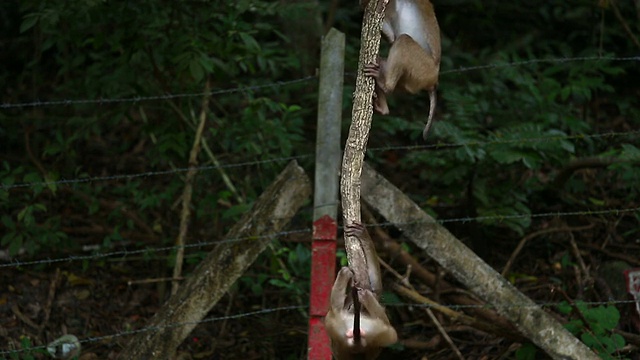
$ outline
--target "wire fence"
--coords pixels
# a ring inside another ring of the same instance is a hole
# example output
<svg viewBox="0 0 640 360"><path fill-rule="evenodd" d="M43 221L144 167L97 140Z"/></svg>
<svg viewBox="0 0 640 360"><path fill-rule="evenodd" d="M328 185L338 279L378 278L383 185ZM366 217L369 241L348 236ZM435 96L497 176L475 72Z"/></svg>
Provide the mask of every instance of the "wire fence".
<svg viewBox="0 0 640 360"><path fill-rule="evenodd" d="M105 176L76 178L74 179L64 179L53 181L46 181L14 184L8 185L4 184L0 186L0 189L9 190L19 188L66 185L109 181L130 180L138 178L145 178L168 175L174 175L187 172L191 170L196 170L201 172L219 169L246 167L278 162L287 162L293 160L301 160L314 155L311 154L288 157L282 157L262 160L248 161L217 165L207 165L192 167L177 168L165 170L150 171L128 174L120 174Z"/></svg>
<svg viewBox="0 0 640 360"><path fill-rule="evenodd" d="M296 160L301 160L314 157L314 154L309 153L295 156L282 157L260 160L249 160L232 163L216 165L204 165L193 167L187 167L127 174L120 174L104 176L88 177L50 181L31 182L11 184L0 184L0 189L9 190L18 188L67 185L85 183L127 180L185 173L191 170L202 172L219 169L244 167ZM455 143L444 143L417 145L374 147L366 150L371 153L398 150L416 151L420 150L443 149L466 147L486 147L494 145L517 144L574 140L601 139L612 139L625 136L636 136L640 134L640 130L623 132L613 132L598 134L576 134L560 136L552 136L511 139L499 139L488 141L471 141Z"/></svg>
<svg viewBox="0 0 640 360"><path fill-rule="evenodd" d="M0 184L0 189L7 190L30 187L54 186L111 181L127 180L185 173L191 170L202 172L218 169L254 166L270 163L291 161L313 157L313 154L304 154L296 156L283 157L260 160L249 160L232 163L216 165L206 165L127 174L119 174L106 176L84 177L51 181L30 182L13 184ZM229 89L221 89L208 92L173 94L124 98L78 99L71 99L51 101L37 101L21 103L0 103L0 108L5 109L14 108L84 104L97 104L151 101L190 97L200 97L206 95L220 95L274 87L280 87L314 80L316 76L304 77L304 78L253 86L245 86ZM624 136L638 136L640 130L624 132L612 132L600 134L574 134L570 135L512 139L499 139L488 141L479 141L379 147L367 149L370 153L394 150L421 150L481 146L488 146L504 144L596 139L603 138L611 139ZM444 70L440 73L445 75L473 71L509 67L515 67L543 63L558 63L604 61L640 61L640 57L592 57L534 59ZM0 264L0 267L13 266L20 266L43 263L93 259L97 257L118 256L125 256L150 251L149 249L140 250L124 251L37 261L31 262L20 262L9 264ZM596 214L596 212L579 212L569 213L539 214L524 214L438 220L442 223L509 219L527 217L567 216ZM608 210L599 210L598 214L610 214L618 212L638 211L634 209L610 209ZM186 246L208 246L220 242L205 242ZM177 247L161 247L154 251L169 251L177 249ZM269 235L270 236L285 235L287 232ZM233 239L228 241L241 241L241 239Z"/></svg>
<svg viewBox="0 0 640 360"><path fill-rule="evenodd" d="M277 232L256 236L254 235L246 237L226 239L217 241L203 241L184 245L176 246L149 247L142 249L127 249L105 252L98 252L86 255L73 255L57 258L50 258L26 261L22 261L15 258L9 262L0 263L0 268L21 267L79 261L96 260L106 258L125 258L135 255L149 254L175 251L182 248L189 249L211 246L226 243L234 243L246 241L254 241L257 239L268 239L281 238L296 234L311 234L311 228L305 228ZM453 218L436 220L439 224L458 223L463 223L488 221L499 222L512 219L539 218L550 218L579 216L620 215L629 213L640 212L640 207L632 208L619 208L595 210L589 210L569 212L552 212L532 214L517 214ZM392 226L401 228L410 225L419 224L422 222L393 223L389 222L383 222L374 226L382 227ZM368 225L369 228L375 225Z"/></svg>
<svg viewBox="0 0 640 360"><path fill-rule="evenodd" d="M99 343L104 344L122 337L126 337L142 333L148 333L185 326L205 324L233 320L238 320L263 315L261 316L286 311L307 311L309 306L303 305L291 305L273 308L269 308L232 315L203 318L202 320L193 322L181 322L166 324L159 326L144 327L134 330L127 330L107 335L81 338L79 342L84 345L94 343ZM389 307L420 309L431 309L446 308L456 311L479 309L487 309L494 310L495 308L488 304L469 305L449 304L434 304L406 303L398 302L391 304L384 304ZM586 306L590 307L624 305L632 305L636 302L632 300L613 300L599 301L581 302ZM514 304L505 308L532 308L537 307L548 308L552 308L565 305L567 302L543 302L545 303L527 304ZM41 346L35 346L23 349L4 349L0 348L0 356L7 355L11 355L40 350L46 350L46 345Z"/></svg>
<svg viewBox="0 0 640 360"><path fill-rule="evenodd" d="M203 92L170 94L116 98L47 100L16 103L0 103L0 109L13 109L94 104L137 103L153 101L165 101L171 99L223 95L268 88L288 86L317 80L315 76L254 86L247 86ZM314 154L303 154L298 156L282 157L260 160L247 160L225 164L178 168L127 174L63 179L52 181L30 182L0 185L0 189L8 191L21 188L32 188L46 186L58 186L97 182L120 181L161 176L170 176L187 172L194 169L202 172L225 168L238 168L310 158ZM85 255L73 255L61 257L24 261L16 259L0 264L0 269L114 258L126 258L135 255L175 251L181 248L199 248L220 244L256 240L255 236L215 241L205 241L179 246L148 247L143 249L122 249ZM393 150L405 150L412 151L506 144L560 141L575 141L591 139L612 139L628 136L638 136L640 130L624 132L614 132L598 134L580 134L529 138L525 139L499 139L487 141L379 147L367 149L371 152L381 152ZM220 317L209 317L197 322L166 324L160 327L148 327L96 337L86 337L80 340L82 344L107 342L122 337L188 325L209 323L228 320L235 320L285 311L306 311L308 306L292 305ZM527 218L550 218L557 217L619 215L640 212L640 207L590 210L567 212L530 213L441 219L437 220L440 224L479 221L493 221L498 222L510 219ZM638 62L640 57L576 57L568 58L535 59L500 63L445 70L440 72L443 76L474 71L548 63L591 62L599 61ZM271 238L284 237L296 234L311 234L311 229L304 228L265 234L259 238ZM604 302L584 302L588 306L624 305L635 303L631 300L617 299ZM46 345L27 349L7 350L0 349L0 356L9 356L39 349L46 349ZM470 308L492 308L488 305L464 305L450 304L440 305L454 310L462 310ZM429 308L434 306L411 303L395 303L387 306L398 307ZM536 303L536 306L549 307L560 306L561 302ZM375 226L401 226L410 224L382 223ZM513 307L527 307L531 305L513 304Z"/></svg>
<svg viewBox="0 0 640 360"><path fill-rule="evenodd" d="M265 84L249 86L243 86L225 89L220 89L204 92L153 95L149 96L140 96L116 98L78 99L46 100L48 101L35 100L29 102L13 103L0 103L0 109L11 109L18 108L84 105L88 104L93 105L120 103L138 103L152 101L160 101L181 98L185 98L224 95L276 87L280 87L307 82L317 79L317 76L309 76L301 78L285 81L281 81ZM588 57L566 57L533 59L509 62L500 62L484 65L465 67L454 69L443 70L439 73L444 76L452 74L494 69L526 66L536 64L543 64L581 62L596 62L603 61L626 62L634 62L640 61L640 56L622 57L609 57L592 56Z"/></svg>
<svg viewBox="0 0 640 360"><path fill-rule="evenodd" d="M185 98L224 95L242 92L259 90L267 88L280 87L307 82L318 78L315 76L309 76L298 79L251 86L245 86L226 89L221 89L205 92L170 94L116 98L82 99L69 99L45 101L38 100L29 102L19 103L4 103L0 104L0 109L24 108L31 107L69 106L72 105L103 105L117 103L137 103L153 101L162 101L181 98Z"/></svg>
<svg viewBox="0 0 640 360"><path fill-rule="evenodd" d="M287 86L314 80L315 75L303 78L260 85L250 86L244 86L228 89L222 89L206 92L171 94L122 98L78 99L71 99L47 101L36 101L20 103L0 103L0 109L54 106L65 106L77 104L102 104L167 100L177 98L210 96L230 94L267 88ZM296 156L275 158L262 160L248 160L240 162L227 164L177 168L168 170L150 171L132 174L122 174L106 176L91 177L13 184L0 184L0 189L9 190L17 188L41 186L52 186L105 181L115 181L185 173L191 170L206 171L218 169L251 166L277 162L282 162L307 158L314 156L313 154L304 154ZM488 141L477 141L454 143L442 143L371 148L366 151L373 152L396 150L420 150L480 146L488 146L502 144L524 143L607 138L613 138L623 136L639 135L640 130L625 132L613 132L601 134L575 134L563 136L554 136L520 139L499 139ZM538 59L500 63L446 70L442 71L443 75L490 69L509 67L516 67L542 63L558 63L604 61L640 61L640 56L632 57L595 57L586 57Z"/></svg>

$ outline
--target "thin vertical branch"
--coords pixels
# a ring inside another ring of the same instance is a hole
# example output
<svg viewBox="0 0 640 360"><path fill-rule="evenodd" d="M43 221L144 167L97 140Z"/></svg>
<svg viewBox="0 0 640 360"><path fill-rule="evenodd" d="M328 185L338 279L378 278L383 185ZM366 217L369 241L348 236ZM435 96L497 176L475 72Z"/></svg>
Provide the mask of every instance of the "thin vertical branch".
<svg viewBox="0 0 640 360"><path fill-rule="evenodd" d="M207 80L204 91L205 95L203 97L198 126L196 130L194 141L189 158L189 169L186 174L185 185L182 196L182 208L181 212L179 233L176 242L177 251L176 254L176 260L173 273L174 280L172 284L172 295L176 293L179 287L178 279L181 275L184 257L184 249L185 241L188 231L188 226L191 214L191 203L193 188L193 180L197 172L197 167L198 163L197 158L201 148L200 146L208 112L209 100L210 82Z"/></svg>

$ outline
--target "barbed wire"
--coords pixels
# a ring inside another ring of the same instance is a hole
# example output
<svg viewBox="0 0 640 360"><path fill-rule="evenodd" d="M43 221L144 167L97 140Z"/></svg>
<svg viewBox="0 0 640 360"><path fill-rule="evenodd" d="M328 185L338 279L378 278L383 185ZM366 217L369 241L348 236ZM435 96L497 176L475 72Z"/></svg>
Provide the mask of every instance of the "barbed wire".
<svg viewBox="0 0 640 360"><path fill-rule="evenodd" d="M44 186L61 185L65 185L81 183L88 183L102 181L128 180L143 177L150 177L164 175L172 175L187 172L191 170L204 171L226 168L242 167L258 165L275 162L297 160L312 156L311 154L307 154L297 156L274 158L270 159L250 161L217 165L206 165L194 167L179 168L168 170L151 171L139 173L114 175L60 180L13 184L9 185L1 184L0 189L8 190L16 188Z"/></svg>
<svg viewBox="0 0 640 360"><path fill-rule="evenodd" d="M618 61L622 62L629 61L640 61L640 56L622 57L610 57L589 56L585 57L556 58L538 59L534 59L501 63L466 67L462 67L455 69L441 71L440 74L460 73L488 69L523 66L528 65L542 63L564 63L575 62L598 61Z"/></svg>
<svg viewBox="0 0 640 360"><path fill-rule="evenodd" d="M84 99L73 99L53 100L43 101L37 100L29 102L15 103L0 103L0 109L22 108L29 107L64 106L87 104L94 104L127 103L125 102L136 103L150 101L168 100L172 99L181 98L209 96L230 94L247 91L256 90L272 87L281 87L317 79L316 75L285 81L279 81L271 83L258 85L244 85L239 87L224 89L220 89L207 92L184 93L114 98ZM561 63L595 61L617 61L621 62L632 61L640 61L640 57L636 56L632 57L608 57L592 56L590 57L572 57L550 58L533 59L509 62L503 62L445 70L441 71L440 74L445 76L451 74L482 70L511 67L516 67L542 63Z"/></svg>
<svg viewBox="0 0 640 360"><path fill-rule="evenodd" d="M286 236L294 234L311 233L310 227L303 229L296 229L260 235L258 236L253 235L244 237L233 238L217 241L202 241L197 243L130 250L127 249L87 255L72 255L64 257L52 259L51 258L26 261L22 261L15 259L9 262L4 263L0 263L0 268L19 267L50 264L75 261L96 260L111 257L116 257L125 258L129 256L178 250L182 248L189 249L228 243L233 243L247 241L251 241L257 239L274 238ZM499 222L507 220L529 218L561 217L576 216L617 215L640 211L640 207L629 208L575 211L571 212L551 212L532 214L516 214L470 217L465 217L445 219L436 219L435 221L440 224L457 223L455 222L466 223L477 221L495 221ZM415 221L413 222L382 222L375 225L367 225L367 227L374 227L393 226L401 228L404 226L426 223L427 222Z"/></svg>
<svg viewBox="0 0 640 360"><path fill-rule="evenodd" d="M19 183L10 185L4 184L0 184L0 189L5 190L28 187L52 186L109 181L127 180L165 175L172 175L180 173L185 173L191 170L204 171L226 168L230 168L252 166L275 162L281 162L295 160L299 160L315 156L314 154L309 153L301 155L232 163L217 165L205 165L193 167L178 168L169 170L162 170L128 174L120 174L105 176L90 177L49 181ZM485 141L471 141L456 143L445 143L414 145L391 146L377 147L367 149L368 152L380 152L394 150L413 150L444 149L462 147L487 146L505 144L561 141L570 140L580 140L606 138L611 138L623 136L631 136L640 134L640 130L625 132L611 132L599 134L578 134L558 136L557 135L528 138L508 139L500 139Z"/></svg>
<svg viewBox="0 0 640 360"><path fill-rule="evenodd" d="M117 338L140 334L140 333L153 332L190 325L197 325L222 321L234 320L284 311L299 310L304 310L308 309L308 305L293 305L274 308L263 309L239 314L207 318L197 321L172 323L159 326L149 326L134 330L129 330L107 335L92 337L87 337L79 340L80 344L84 344L109 341ZM455 311L469 309L495 309L496 307L490 304L432 304L410 303L395 302L384 304L388 307L404 307L437 309L438 308L447 308ZM566 300L557 302L546 302L531 304L513 304L499 307L512 309L517 308L534 308L541 307L543 308L556 307L567 304ZM586 306L592 307L599 306L608 306L634 304L635 300L617 300L613 299L606 301L580 301ZM9 355L41 350L46 350L47 346L43 345L23 349L9 350L0 350L0 355Z"/></svg>
<svg viewBox="0 0 640 360"><path fill-rule="evenodd" d="M207 92L186 93L157 95L149 96L141 96L117 98L81 99L72 99L45 101L36 101L20 103L4 103L0 104L0 109L5 109L27 107L37 107L56 106L61 105L65 106L81 104L98 104L100 105L114 103L124 103L128 102L135 103L150 101L167 100L179 98L198 97L219 95L256 90L272 87L280 87L309 81L313 79L317 79L317 76L308 76L302 78L285 81L280 81L266 84L249 86L244 86L232 88L215 90Z"/></svg>
<svg viewBox="0 0 640 360"><path fill-rule="evenodd" d="M115 98L83 99L70 99L16 103L0 103L0 109L4 109L92 104L136 103L194 97L222 95L274 87L281 87L316 80L316 75L303 78L266 84L215 90L208 92L185 93ZM311 153L303 155L217 165L210 165L128 174L25 183L6 185L0 185L0 189L8 190L17 188L125 180L183 173L193 169L200 171L259 165L274 162L297 160L313 156ZM439 149L466 146L482 146L528 142L574 140L614 137L639 134L640 130L626 132L616 132L588 135L584 134L518 139L503 139L454 143L380 147L367 150L371 151ZM257 236L252 236L219 241L212 241L176 246L117 251L52 259L46 259L22 262L18 261L0 264L0 268L89 260L111 257L123 257L154 252L172 251L181 248L192 248L244 241L255 240ZM219 317L212 317L192 322L183 322L153 326L102 336L85 338L80 340L82 344L101 342L146 332L152 332L170 328L229 320L234 320L283 311L308 309L308 305L293 305ZM535 59L466 67L440 71L441 76L483 70L524 66L543 63L560 63L598 61L640 61L640 57L593 57ZM640 208L591 210L566 212L550 212L534 214L517 214L440 219L435 221L442 224L460 222L503 220L522 218L532 218L620 214L640 211ZM392 303L388 307L405 307L432 308L438 306L459 310L478 308L495 308L490 305L464 305L452 304L438 305L407 303ZM633 304L634 300L612 300L597 302L582 302L587 306L595 306ZM297 229L258 236L258 238L270 238L300 233L310 233L310 229ZM15 350L0 350L0 355L10 355L37 350L46 350L47 345ZM533 305L513 304L511 308L544 307L558 306L566 302L546 302ZM396 226L409 225L414 223L382 223L374 226Z"/></svg>
<svg viewBox="0 0 640 360"><path fill-rule="evenodd" d="M199 321L173 323L160 326L145 327L138 329L125 331L114 334L107 335L96 337L87 337L78 341L82 344L87 343L100 342L126 336L135 335L140 333L156 331L190 325L195 325L220 321L237 319L276 312L283 311L305 309L307 305L294 305L275 308L265 309L250 312L241 314L230 315L221 317L206 318ZM19 353L28 351L41 350L47 349L47 345L24 349L4 351L0 350L0 355L6 355Z"/></svg>
<svg viewBox="0 0 640 360"><path fill-rule="evenodd" d="M202 241L190 244L167 246L155 248L150 248L130 250L126 249L122 250L103 253L97 253L89 255L73 255L65 257L53 259L45 259L22 262L18 260L0 264L0 268L40 265L55 263L76 261L93 260L110 257L116 257L125 258L129 256L136 255L169 251L184 249L196 248L221 244L248 241L252 241L258 239L272 238L300 233L310 233L312 229L298 229L266 234L257 236L253 235L249 236L228 239L217 241Z"/></svg>
<svg viewBox="0 0 640 360"><path fill-rule="evenodd" d="M554 217L577 216L603 215L610 214L617 215L625 213L640 211L640 207L634 207L636 208L618 209L591 210L568 212L552 212L533 214L520 214L502 215L484 216L450 219L439 220L440 223L460 222L481 221L494 220L499 221L522 218L535 218Z"/></svg>
<svg viewBox="0 0 640 360"><path fill-rule="evenodd" d="M246 86L205 92L140 96L124 98L72 99L18 103L1 103L0 109L54 106L68 106L76 104L102 104L167 100L181 98L221 95L245 91L257 90L270 87L279 87L314 80L316 75L303 78L253 86ZM10 189L28 187L125 180L183 173L193 169L200 171L258 165L274 162L297 160L313 156L311 153L303 155L217 165L210 165L128 174L15 184L11 185L0 185L1 189ZM562 136L540 137L521 139L500 139L488 141L477 141L454 143L380 147L367 149L371 151L440 149L467 146L485 146L500 144L546 141L579 140L584 139L637 135L640 130L626 132L615 132L600 134L582 134ZM191 248L211 246L218 244L255 240L255 236L218 241L201 242L179 246L125 250L53 259L45 259L25 262L17 261L0 265L0 268L89 260L111 257L123 257L152 252L172 251L181 248ZM102 336L82 339L81 343L99 342L125 336L129 336L144 332L157 331L161 329L226 320L230 320L282 311L306 309L308 307L299 305L268 309L222 317L207 318L200 321L169 324L158 327L149 327ZM503 220L522 218L534 218L618 214L640 211L640 207L626 209L611 209L568 212L551 212L535 214L520 214L468 217L436 220L442 224L460 222ZM443 75L490 69L523 66L541 63L558 63L584 61L640 61L640 57L578 57L570 58L536 59L459 68L441 71ZM310 233L310 229L298 229L259 236L259 238L270 238L298 233ZM588 306L593 306L635 303L631 300L612 301L602 302L584 302ZM492 308L488 305L437 305L457 310L468 308ZM0 356L47 348L43 346L26 349L4 351L0 350ZM434 307L427 304L407 304L399 303L386 306ZM546 302L534 306L557 306L562 303ZM400 226L411 224L382 223L375 226ZM514 304L513 307L527 307L532 306Z"/></svg>
<svg viewBox="0 0 640 360"><path fill-rule="evenodd" d="M580 140L604 138L623 136L637 135L640 134L640 130L633 130L635 131L621 132L612 132L597 134L586 134L560 135L537 137L528 138L506 139L500 139L484 141L470 141L459 143L443 143L416 145L409 145L391 146L379 147L367 149L367 151L411 150L417 150L434 149L458 147L485 146L519 143L548 142L570 140Z"/></svg>

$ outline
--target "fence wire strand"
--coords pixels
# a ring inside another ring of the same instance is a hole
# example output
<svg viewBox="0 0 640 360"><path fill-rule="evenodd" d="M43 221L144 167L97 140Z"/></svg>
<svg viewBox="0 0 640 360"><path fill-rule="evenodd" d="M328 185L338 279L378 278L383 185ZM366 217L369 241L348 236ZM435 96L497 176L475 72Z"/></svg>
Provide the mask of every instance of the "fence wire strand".
<svg viewBox="0 0 640 360"><path fill-rule="evenodd" d="M274 158L262 160L247 161L217 165L204 165L195 167L175 168L177 169L152 171L129 174L120 174L105 176L87 177L71 179L65 179L52 181L30 182L11 184L0 184L0 189L5 190L10 190L18 188L66 185L107 181L131 180L137 178L145 178L166 175L173 175L186 172L190 170L205 171L226 168L233 168L260 165L270 163L304 159L314 157L314 154L309 153L296 156ZM447 149L463 147L485 146L542 142L562 141L569 140L580 140L621 137L624 136L636 136L640 134L640 130L624 132L612 132L597 134L577 134L561 136L554 136L512 139L499 139L487 141L472 141L456 143L444 143L417 145L389 146L370 148L366 150L373 153L395 150L414 150Z"/></svg>
<svg viewBox="0 0 640 360"><path fill-rule="evenodd" d="M274 308L270 308L244 313L225 316L205 318L199 321L171 323L160 326L152 326L144 327L134 330L129 330L107 335L79 339L80 344L101 343L113 340L117 338L135 335L142 333L153 332L190 325L197 325L217 322L222 321L235 320L284 311L300 310L307 311L308 305L292 305ZM448 304L440 304L434 305L430 304L408 303L384 304L388 307L430 309L437 310L438 307L442 307L457 311L468 309L495 309L495 307L489 304L470 305ZM514 304L500 307L504 308L531 308L540 307L545 308L556 307L567 303L563 301L561 302L549 302L537 303L532 305L526 304ZM634 300L612 300L608 301L603 301L581 302L586 306L591 306L589 307L634 304ZM36 346L25 349L5 350L0 349L0 355L9 355L41 350L46 350L47 346Z"/></svg>
<svg viewBox="0 0 640 360"><path fill-rule="evenodd" d="M66 106L87 104L96 105L94 104L103 105L117 103L137 103L149 101L169 100L173 99L182 98L210 96L230 94L267 88L286 86L305 82L318 78L315 76L308 76L302 78L286 81L275 82L267 84L251 86L244 86L227 89L220 89L207 92L186 93L157 95L151 96L141 96L117 98L81 99L71 99L44 101L36 101L20 103L4 103L0 104L0 109L22 108L29 107Z"/></svg>
<svg viewBox="0 0 640 360"><path fill-rule="evenodd" d="M83 105L101 105L123 103L135 103L207 96L216 96L276 87L281 87L317 80L316 75L302 78L252 86L243 86L206 92L184 93L112 98L86 99L69 99L25 102L17 103L0 103L0 109L7 109ZM258 165L275 162L282 162L312 157L312 153L303 155L224 164L182 168L107 176L102 176L0 185L0 189L7 190L29 187L68 185L106 181L116 181L179 174L194 169L201 171ZM168 246L152 248L113 251L88 255L73 255L54 259L50 258L30 261L13 260L7 263L0 264L0 268L20 267L119 257L125 259L130 256L151 253L174 251L180 248L195 248L227 243L255 240L255 236L218 241L208 241L178 246ZM487 146L499 144L526 143L548 141L581 140L618 137L623 136L637 136L640 130L625 132L614 132L599 134L582 134L521 139L502 139L453 143L379 147L367 149L371 152L380 152L394 150L413 150L442 149L473 146ZM283 311L306 310L307 306L293 305L219 317L206 318L196 322L182 322L121 332L109 335L80 339L81 343L94 343L108 341L116 338L181 326L216 322L226 320L234 320ZM478 221L502 221L511 219L580 216L618 215L639 212L640 208L628 208L592 210L565 212L552 212L533 214L517 214L439 219L435 221L441 224ZM594 57L584 57L537 59L498 63L444 70L439 73L444 76L474 71L524 66L536 64L602 61L614 61L619 62L640 61L640 56L624 57ZM259 238L272 238L304 233L311 233L310 229L298 229L263 235ZM583 302L588 306L616 305L633 304L634 300L613 300L602 302ZM35 350L46 349L46 345L27 349L9 350L0 350L0 355L12 355ZM462 310L470 308L493 308L489 305L437 305L457 310ZM434 306L426 304L399 303L386 305L393 307L404 307L429 308ZM549 307L558 306L563 302L544 302L534 306ZM375 226L400 226L412 224L382 223ZM513 304L512 307L527 307L531 305Z"/></svg>
<svg viewBox="0 0 640 360"><path fill-rule="evenodd" d="M8 185L4 184L0 185L0 189L9 190L17 188L65 185L106 181L130 180L137 178L143 178L166 175L173 175L181 173L185 173L191 170L204 171L226 168L246 167L276 162L282 162L294 160L299 160L313 156L310 154L296 156L275 158L217 165L206 165L194 167L179 168L168 170L151 171L139 173L127 174L121 174L106 176L101 176L50 181L20 183Z"/></svg>
<svg viewBox="0 0 640 360"><path fill-rule="evenodd" d="M257 238L276 238L296 234L311 233L311 229L297 229L266 234L258 236L251 236L227 239L218 241L206 241L177 246L166 246L162 247L128 250L127 249L87 255L74 255L52 259L51 258L28 261L22 261L15 259L9 262L4 263L0 263L0 268L20 267L78 261L95 260L111 257L117 257L124 258L135 255L173 251L177 250L181 248L189 249L228 243L233 243L245 241L251 241ZM549 218L558 217L581 216L618 215L636 212L640 212L640 207L629 208L575 211L573 212L552 212L533 214L516 214L470 217L465 217L446 219L436 219L435 221L440 224L455 223L467 223L475 221L494 221L499 222L512 219L533 218ZM421 222L413 222L399 223L384 222L374 225L379 227L388 226L400 227L418 224Z"/></svg>
<svg viewBox="0 0 640 360"><path fill-rule="evenodd" d="M554 58L542 59L532 59L519 61L499 63L467 67L462 67L455 69L441 71L440 74L462 73L472 71L521 66L544 63L563 63L578 62L601 61L616 61L620 62L635 61L640 61L640 56L624 57L609 57L591 56L589 57Z"/></svg>
<svg viewBox="0 0 640 360"><path fill-rule="evenodd" d="M223 89L219 89L207 92L184 93L114 98L84 99L74 99L52 100L43 101L37 100L29 102L15 103L0 103L0 109L7 109L37 107L64 106L89 104L94 105L103 105L117 103L137 103L151 101L158 101L182 98L223 95L275 87L282 87L305 82L317 79L317 76L309 76L301 78L285 81L281 81L265 84L249 86L247 85L233 88ZM439 73L444 76L451 74L461 73L482 70L524 66L543 63L557 63L611 61L621 62L640 61L640 56L624 57L613 57L588 56L584 57L572 57L550 58L533 59L509 62L500 62L491 64L457 68L455 69L443 70Z"/></svg>

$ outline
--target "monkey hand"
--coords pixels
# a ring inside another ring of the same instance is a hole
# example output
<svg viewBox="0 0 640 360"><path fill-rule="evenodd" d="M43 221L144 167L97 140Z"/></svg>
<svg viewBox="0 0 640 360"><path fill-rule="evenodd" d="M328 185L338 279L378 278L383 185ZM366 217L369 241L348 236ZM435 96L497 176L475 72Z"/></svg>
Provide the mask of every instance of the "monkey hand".
<svg viewBox="0 0 640 360"><path fill-rule="evenodd" d="M369 63L364 65L364 73L366 76L374 78L374 79L378 79L380 75L380 65L377 63Z"/></svg>
<svg viewBox="0 0 640 360"><path fill-rule="evenodd" d="M353 223L346 225L344 231L348 236L354 237L361 238L366 230L362 223L357 222L353 222Z"/></svg>

